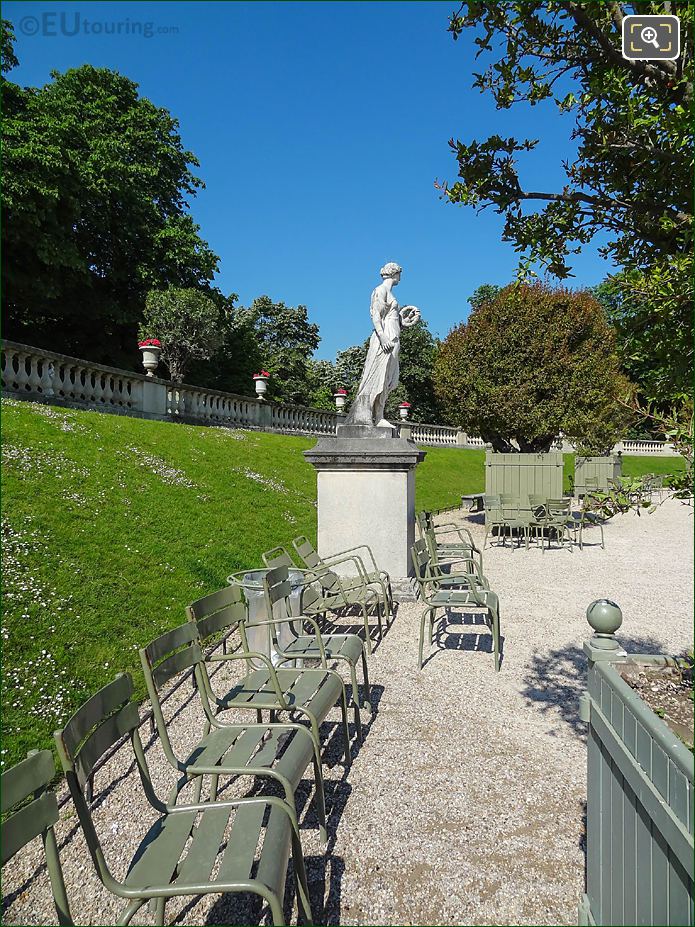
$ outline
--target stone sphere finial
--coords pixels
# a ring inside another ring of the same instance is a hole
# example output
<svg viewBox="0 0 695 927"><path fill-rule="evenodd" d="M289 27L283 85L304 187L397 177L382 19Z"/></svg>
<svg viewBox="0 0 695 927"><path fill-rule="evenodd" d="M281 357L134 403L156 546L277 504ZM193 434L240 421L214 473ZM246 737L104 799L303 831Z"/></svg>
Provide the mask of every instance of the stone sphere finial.
<svg viewBox="0 0 695 927"><path fill-rule="evenodd" d="M596 634L601 635L612 635L620 628L623 618L621 609L616 603L608 599L604 598L593 601L588 607L586 613L587 621Z"/></svg>

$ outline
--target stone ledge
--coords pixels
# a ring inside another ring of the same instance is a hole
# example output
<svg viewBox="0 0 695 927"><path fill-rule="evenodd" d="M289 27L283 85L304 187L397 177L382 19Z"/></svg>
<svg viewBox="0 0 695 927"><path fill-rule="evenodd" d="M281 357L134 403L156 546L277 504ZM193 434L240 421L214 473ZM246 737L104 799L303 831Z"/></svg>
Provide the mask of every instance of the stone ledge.
<svg viewBox="0 0 695 927"><path fill-rule="evenodd" d="M383 470L404 471L411 470L425 458L426 452L419 449L411 442L397 438L386 439L380 438L347 438L330 436L320 439L314 448L304 452L305 459L318 470Z"/></svg>

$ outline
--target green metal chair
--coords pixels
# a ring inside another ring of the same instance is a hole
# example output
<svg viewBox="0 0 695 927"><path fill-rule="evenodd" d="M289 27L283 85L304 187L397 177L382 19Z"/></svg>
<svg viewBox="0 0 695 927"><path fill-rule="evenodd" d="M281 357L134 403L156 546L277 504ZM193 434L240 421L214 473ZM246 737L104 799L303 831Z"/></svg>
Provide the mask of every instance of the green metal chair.
<svg viewBox="0 0 695 927"><path fill-rule="evenodd" d="M477 558L481 572L483 567L482 558L482 553L477 547L468 529L454 523L434 524L434 518L431 512L423 511L416 515L417 522L421 538L425 538L428 531L433 537L439 559L444 560L450 557L457 560L459 554L464 553L473 558ZM457 534L458 542L449 541L444 543L437 535L437 531L446 535Z"/></svg>
<svg viewBox="0 0 695 927"><path fill-rule="evenodd" d="M37 837L41 836L52 893L59 925L74 925L67 897L54 827L59 819L59 814L56 795L48 788L55 775L54 755L48 750L33 750L19 763L3 772L0 781L0 805L2 814L1 837L1 866L5 865L17 852Z"/></svg>
<svg viewBox="0 0 695 927"><path fill-rule="evenodd" d="M308 728L301 724L256 723L247 725L226 723L214 713L208 695L211 688L197 625L190 621L157 638L139 651L145 681L163 752L172 768L189 778L196 778L195 800L200 801L203 779L210 776L210 801L217 801L219 777L250 776L277 782L283 788L294 822L296 818L295 791L310 764L314 766L316 808L320 824L322 839L326 840L324 787L319 750ZM162 707L164 690L175 676L192 669L196 683L195 690L205 718L204 735L185 759L179 759L172 744Z"/></svg>
<svg viewBox="0 0 695 927"><path fill-rule="evenodd" d="M571 502L567 499L547 499L548 518L547 525L550 532L554 533L560 546L564 547L566 541L568 549L572 552L573 541L576 537L577 525L571 513Z"/></svg>
<svg viewBox="0 0 695 927"><path fill-rule="evenodd" d="M585 527L598 527L600 531L601 541L601 548L605 550L605 543L603 525L604 519L598 514L587 508L589 501L585 496L579 514L579 518L577 524L577 533L576 537L578 541L580 551L582 551L584 544L583 533Z"/></svg>
<svg viewBox="0 0 695 927"><path fill-rule="evenodd" d="M299 536L292 541L294 549L310 569L324 568L335 565L338 561L346 562L346 558L352 558L358 568L358 574L362 576L367 585L375 588L380 586L387 619L391 616L393 609L393 599L389 574L378 567L371 548L367 545L363 544L338 552L326 557L320 557L308 538L304 536ZM309 560L315 561L310 564Z"/></svg>
<svg viewBox="0 0 695 927"><path fill-rule="evenodd" d="M382 614L386 614L387 622L391 615L390 600L390 580L388 588L380 577L376 582L369 581L362 559L353 554L322 559L309 540L303 536L294 539L292 543L297 554L306 567L314 573L325 595L331 596L335 605L341 610L357 605L361 610L364 624L367 652L372 653L371 632L369 621L369 613L376 614L380 638L383 636ZM345 563L349 563L356 568L357 574L353 576L339 576L333 568Z"/></svg>
<svg viewBox="0 0 695 927"><path fill-rule="evenodd" d="M164 925L166 900L178 896L198 896L213 893L255 893L269 905L274 925L284 924L283 903L288 862L291 851L294 866L299 915L311 924L311 909L299 833L286 801L276 796L262 796L210 803L176 803L160 801L154 790L139 732L140 720L130 675L121 675L90 698L55 736L58 752L97 876L109 891L127 902L117 923L126 926L138 910L149 901L154 902L157 925ZM147 801L158 815L134 854L123 882L116 879L110 871L84 790L85 783L98 760L126 734L130 741Z"/></svg>
<svg viewBox="0 0 695 927"><path fill-rule="evenodd" d="M230 661L246 661L248 671L223 695L218 695L213 689L209 673L202 678L210 704L215 706L215 714L229 709L254 710L259 724L264 710L271 712L271 721L275 720L278 712L295 714L308 721L317 750L320 750L319 726L337 702L341 705L345 763L350 766L351 760L346 695L342 679L336 671L325 668L317 669L275 669L268 654L251 651L246 633L247 609L238 587L228 586L191 603L186 610L188 620L196 623L202 642L238 633L241 643L235 652L219 652L219 648L206 655L206 663L211 664ZM253 668L260 661L262 668Z"/></svg>
<svg viewBox="0 0 695 927"><path fill-rule="evenodd" d="M368 673L365 646L357 634L322 634L316 622L306 616L292 616L289 597L292 590L289 580L289 570L285 565L268 571L263 581L267 615L272 616L265 622L252 622L256 626L263 624L267 626L273 647L279 658L276 665L291 661L319 660L324 668L328 660L347 663L350 670L354 711L358 738L362 738L359 691L356 672L357 663L361 661L364 690L363 706L371 710ZM292 639L287 645L282 642L278 634L278 627L284 625L289 629ZM313 633L297 633L296 622L310 625Z"/></svg>
<svg viewBox="0 0 695 927"><path fill-rule="evenodd" d="M339 592L335 593L323 587L316 573L309 569L297 567L285 547L279 546L261 554L264 565L270 569L284 567L303 574L303 580L301 586L301 612L309 616L325 618L329 611L340 611L344 606L343 598Z"/></svg>
<svg viewBox="0 0 695 927"><path fill-rule="evenodd" d="M489 588L489 582L482 572L482 565L480 560L476 559L468 548L461 548L457 557L451 550L448 557L441 557L433 532L428 529L424 533L421 539L425 541L430 557L430 566L432 574L437 576L443 586L452 586L461 582L461 577L469 577L471 582L474 582L482 588Z"/></svg>
<svg viewBox="0 0 695 927"><path fill-rule="evenodd" d="M483 549L486 548L488 536L493 533L495 528L497 528L497 535L503 539L503 546L505 543L505 530L509 530L510 542L511 545L511 531L508 526L503 513L501 498L499 494L492 494L484 496L485 521L485 532Z"/></svg>
<svg viewBox="0 0 695 927"><path fill-rule="evenodd" d="M410 550L421 597L426 606L421 617L419 641L419 655L418 668L422 670L425 627L429 622L430 634L430 647L434 641L434 621L437 610L442 610L446 613L449 609L461 606L485 609L487 623L492 635L493 641L495 670L500 671L500 634L499 601L498 596L489 589L482 589L473 583L466 588L447 588L442 585L441 578L432 572L429 552L425 541L418 539Z"/></svg>

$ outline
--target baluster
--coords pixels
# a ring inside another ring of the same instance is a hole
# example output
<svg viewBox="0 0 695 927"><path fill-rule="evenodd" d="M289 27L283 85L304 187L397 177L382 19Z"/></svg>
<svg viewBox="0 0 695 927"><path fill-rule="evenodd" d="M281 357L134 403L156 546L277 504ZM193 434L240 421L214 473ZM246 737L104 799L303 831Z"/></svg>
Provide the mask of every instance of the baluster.
<svg viewBox="0 0 695 927"><path fill-rule="evenodd" d="M54 367L53 363L45 359L42 362L42 369L40 385L42 394L47 398L53 397L54 395L53 385L54 371Z"/></svg>
<svg viewBox="0 0 695 927"><path fill-rule="evenodd" d="M37 394L40 392L41 380L38 370L38 356L31 354L33 355L27 355L30 366L28 380L28 389L30 393Z"/></svg>
<svg viewBox="0 0 695 927"><path fill-rule="evenodd" d="M27 392L29 387L28 383L29 379L27 367L27 363L28 355L22 351L17 352L17 386L19 391L23 392Z"/></svg>
<svg viewBox="0 0 695 927"><path fill-rule="evenodd" d="M103 378L103 383L102 402L106 405L111 405L112 403L114 393L113 391L111 374L105 374Z"/></svg>
<svg viewBox="0 0 695 927"><path fill-rule="evenodd" d="M104 405L105 403L106 384L109 377L99 372L93 371L86 371L86 376L89 383L93 385L94 400L100 405Z"/></svg>

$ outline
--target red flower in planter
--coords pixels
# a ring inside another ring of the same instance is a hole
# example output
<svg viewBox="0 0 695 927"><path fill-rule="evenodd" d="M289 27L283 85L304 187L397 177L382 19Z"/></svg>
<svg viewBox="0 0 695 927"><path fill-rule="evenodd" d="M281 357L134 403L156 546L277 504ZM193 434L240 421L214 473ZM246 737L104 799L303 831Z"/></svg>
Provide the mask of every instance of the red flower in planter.
<svg viewBox="0 0 695 927"><path fill-rule="evenodd" d="M269 378L270 376L269 372L263 370L259 373L252 374L254 379L263 378Z"/></svg>
<svg viewBox="0 0 695 927"><path fill-rule="evenodd" d="M335 394L338 395L346 395L348 394L346 389L340 388L338 389L337 389Z"/></svg>
<svg viewBox="0 0 695 927"><path fill-rule="evenodd" d="M399 404L399 408L410 408L411 406L412 405L408 402L406 401Z"/></svg>
<svg viewBox="0 0 695 927"><path fill-rule="evenodd" d="M139 342L138 345L140 347L146 347L150 346L155 347L161 347L161 342L157 339L146 339Z"/></svg>

